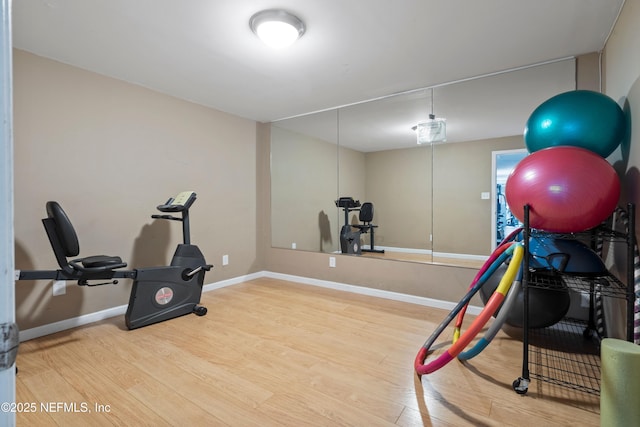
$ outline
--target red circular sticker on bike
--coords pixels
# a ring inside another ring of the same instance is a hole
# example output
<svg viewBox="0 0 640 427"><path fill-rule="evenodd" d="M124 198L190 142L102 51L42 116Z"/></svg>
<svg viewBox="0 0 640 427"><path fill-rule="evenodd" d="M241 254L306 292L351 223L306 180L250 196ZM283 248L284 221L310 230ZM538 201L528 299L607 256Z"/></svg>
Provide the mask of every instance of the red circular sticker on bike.
<svg viewBox="0 0 640 427"><path fill-rule="evenodd" d="M173 292L171 288L167 287L163 287L157 291L155 295L155 301L160 305L165 305L169 303L173 298Z"/></svg>

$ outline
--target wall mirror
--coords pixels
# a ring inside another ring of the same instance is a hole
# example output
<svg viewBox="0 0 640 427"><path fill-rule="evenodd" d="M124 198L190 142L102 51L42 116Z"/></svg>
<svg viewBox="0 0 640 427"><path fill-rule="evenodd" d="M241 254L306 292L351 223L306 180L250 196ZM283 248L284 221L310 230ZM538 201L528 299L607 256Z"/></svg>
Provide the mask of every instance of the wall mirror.
<svg viewBox="0 0 640 427"><path fill-rule="evenodd" d="M334 202L338 193L338 109L282 121L271 125L271 211L272 247L324 252L336 252L339 248L338 229L338 212Z"/></svg>
<svg viewBox="0 0 640 427"><path fill-rule="evenodd" d="M535 108L547 99L559 93L575 89L575 59L568 59L407 92L349 106L274 122L271 127L271 171L272 247L340 253L339 233L344 221L343 211L334 205L337 198L347 196L374 204L375 246L385 250L384 254L366 253L362 255L405 261L430 262L476 267L492 252L492 206L496 191L492 183L492 153L501 150L522 149L524 145L522 135L528 117ZM429 113L446 120L446 142L418 145L414 126L429 118ZM348 213L350 222L358 222L358 211ZM370 243L365 234L362 240L364 247Z"/></svg>

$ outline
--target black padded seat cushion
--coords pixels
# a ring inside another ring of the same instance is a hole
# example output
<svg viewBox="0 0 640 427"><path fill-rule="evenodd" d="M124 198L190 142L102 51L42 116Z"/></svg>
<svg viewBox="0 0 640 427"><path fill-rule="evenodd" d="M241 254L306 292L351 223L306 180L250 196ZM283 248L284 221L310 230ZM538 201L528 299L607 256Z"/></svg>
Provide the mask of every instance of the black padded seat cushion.
<svg viewBox="0 0 640 427"><path fill-rule="evenodd" d="M86 268L92 268L109 266L113 265L122 264L123 262L121 258L117 256L98 255L92 256L81 259L82 265Z"/></svg>

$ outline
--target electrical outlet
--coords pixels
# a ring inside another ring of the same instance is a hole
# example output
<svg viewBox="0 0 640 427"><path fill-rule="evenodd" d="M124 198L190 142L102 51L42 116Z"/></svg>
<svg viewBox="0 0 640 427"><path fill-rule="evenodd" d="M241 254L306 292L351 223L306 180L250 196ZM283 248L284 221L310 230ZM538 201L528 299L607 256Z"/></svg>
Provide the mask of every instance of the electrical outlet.
<svg viewBox="0 0 640 427"><path fill-rule="evenodd" d="M297 247L297 245L295 242L291 244L291 248L294 249L298 248Z"/></svg>
<svg viewBox="0 0 640 427"><path fill-rule="evenodd" d="M227 255L223 255L222 260L222 265L225 266L229 264L229 256Z"/></svg>
<svg viewBox="0 0 640 427"><path fill-rule="evenodd" d="M58 280L53 282L52 290L53 292L53 296L58 296L67 294L66 293L66 282L61 280Z"/></svg>
<svg viewBox="0 0 640 427"><path fill-rule="evenodd" d="M329 257L329 267L334 268L336 267L336 258L334 257Z"/></svg>

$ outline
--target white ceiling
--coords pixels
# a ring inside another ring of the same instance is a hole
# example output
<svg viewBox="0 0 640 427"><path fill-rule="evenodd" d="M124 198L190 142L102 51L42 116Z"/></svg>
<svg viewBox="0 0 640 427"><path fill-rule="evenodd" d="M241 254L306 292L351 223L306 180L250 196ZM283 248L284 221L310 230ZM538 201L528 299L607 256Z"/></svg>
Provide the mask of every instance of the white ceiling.
<svg viewBox="0 0 640 427"><path fill-rule="evenodd" d="M395 0L18 0L13 2L13 43L17 48L243 117L266 122L407 91L602 50L624 0ZM298 42L286 50L274 51L260 42L248 27L249 18L257 11L280 6L299 16L307 24L307 31ZM495 93L482 104L488 108L494 103L504 111L507 104L490 100L501 93ZM445 105L439 101L436 88L435 103L445 117ZM450 127L457 122L447 117Z"/></svg>
<svg viewBox="0 0 640 427"><path fill-rule="evenodd" d="M427 119L431 110L438 117L447 119L447 143L472 141L518 135L522 134L527 120L533 110L544 101L557 94L575 89L575 59L565 59L535 66L426 89L419 90L328 111L286 119L274 123L279 127L363 152L368 152L417 146L416 135L412 128L418 123Z"/></svg>

